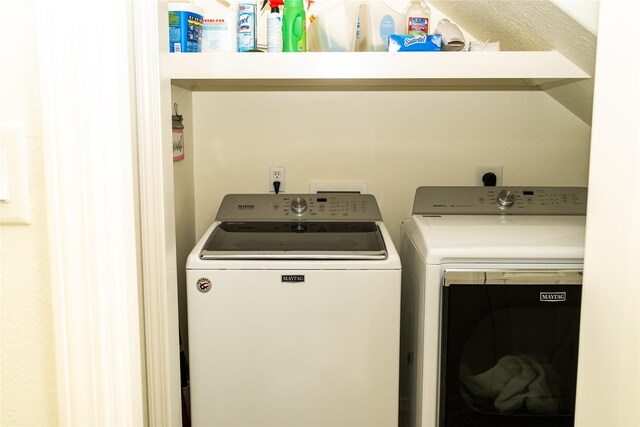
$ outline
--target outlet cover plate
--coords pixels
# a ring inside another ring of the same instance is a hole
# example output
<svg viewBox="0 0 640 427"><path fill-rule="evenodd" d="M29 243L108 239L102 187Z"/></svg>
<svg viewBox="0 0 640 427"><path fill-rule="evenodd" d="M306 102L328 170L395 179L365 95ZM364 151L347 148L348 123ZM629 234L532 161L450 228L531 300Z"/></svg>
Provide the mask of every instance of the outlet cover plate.
<svg viewBox="0 0 640 427"><path fill-rule="evenodd" d="M271 193L275 193L273 184L275 180L280 182L279 193L285 192L285 166L272 166L269 168L269 172L268 191Z"/></svg>

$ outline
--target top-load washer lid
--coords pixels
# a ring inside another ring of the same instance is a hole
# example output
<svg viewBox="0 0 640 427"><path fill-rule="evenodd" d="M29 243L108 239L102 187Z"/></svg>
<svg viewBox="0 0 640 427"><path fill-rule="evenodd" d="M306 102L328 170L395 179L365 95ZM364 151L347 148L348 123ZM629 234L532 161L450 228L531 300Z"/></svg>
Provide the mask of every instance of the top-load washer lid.
<svg viewBox="0 0 640 427"><path fill-rule="evenodd" d="M372 222L308 222L304 223L292 222L222 222L211 234L201 253L201 259L367 259L385 259L387 255L384 243L376 223Z"/></svg>
<svg viewBox="0 0 640 427"><path fill-rule="evenodd" d="M225 196L216 217L217 224L200 253L200 259L313 259L317 260L338 259L387 259L387 252L384 240L377 224L382 219L375 198L370 195L332 193L328 194L293 195L239 194Z"/></svg>

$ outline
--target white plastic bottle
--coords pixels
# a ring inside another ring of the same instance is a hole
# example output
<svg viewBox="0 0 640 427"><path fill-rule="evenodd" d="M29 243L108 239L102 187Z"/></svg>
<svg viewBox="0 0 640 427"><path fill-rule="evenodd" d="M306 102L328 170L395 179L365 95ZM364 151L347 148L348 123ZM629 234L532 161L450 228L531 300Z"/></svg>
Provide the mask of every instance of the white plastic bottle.
<svg viewBox="0 0 640 427"><path fill-rule="evenodd" d="M412 35L428 35L430 28L431 11L425 0L410 0L405 11L405 14L407 18L407 34Z"/></svg>
<svg viewBox="0 0 640 427"><path fill-rule="evenodd" d="M257 50L257 0L241 0L238 4L237 37L237 48L238 52L245 52Z"/></svg>
<svg viewBox="0 0 640 427"><path fill-rule="evenodd" d="M271 10L267 17L267 52L282 52L283 43L282 36L282 15L278 6L283 4L283 0L270 0L270 6Z"/></svg>

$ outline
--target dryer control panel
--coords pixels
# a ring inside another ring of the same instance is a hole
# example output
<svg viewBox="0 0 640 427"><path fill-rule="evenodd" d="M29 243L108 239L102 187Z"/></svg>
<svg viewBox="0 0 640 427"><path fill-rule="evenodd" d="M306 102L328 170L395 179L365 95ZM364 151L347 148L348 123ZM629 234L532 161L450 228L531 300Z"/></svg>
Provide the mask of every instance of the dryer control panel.
<svg viewBox="0 0 640 427"><path fill-rule="evenodd" d="M296 194L284 194L232 194L226 195L222 202L215 220L224 222L237 221L287 221L298 220L321 221L339 221L343 222L356 221L360 222L367 221L371 222L383 220L374 195L344 193Z"/></svg>
<svg viewBox="0 0 640 427"><path fill-rule="evenodd" d="M419 187L416 191L413 208L413 214L422 215L502 215L506 214L529 215L585 215L587 204L587 189L582 187L505 187Z"/></svg>

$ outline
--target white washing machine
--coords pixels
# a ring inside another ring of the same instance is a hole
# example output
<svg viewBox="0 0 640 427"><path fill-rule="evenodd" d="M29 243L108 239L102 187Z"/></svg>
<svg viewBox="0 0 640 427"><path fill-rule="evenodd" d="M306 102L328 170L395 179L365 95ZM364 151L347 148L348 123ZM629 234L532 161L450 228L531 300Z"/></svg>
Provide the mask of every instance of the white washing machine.
<svg viewBox="0 0 640 427"><path fill-rule="evenodd" d="M375 198L369 194L227 195L220 206L216 219L189 255L186 266L191 380L191 413L193 426L284 426L351 426L396 425L398 417L398 375L401 267L399 258L384 224Z"/></svg>
<svg viewBox="0 0 640 427"><path fill-rule="evenodd" d="M587 191L583 188L539 187L421 187L416 190L412 217L403 220L400 252L403 264L400 375L401 421L410 426L537 426L572 426L574 410Z"/></svg>

